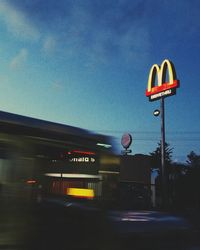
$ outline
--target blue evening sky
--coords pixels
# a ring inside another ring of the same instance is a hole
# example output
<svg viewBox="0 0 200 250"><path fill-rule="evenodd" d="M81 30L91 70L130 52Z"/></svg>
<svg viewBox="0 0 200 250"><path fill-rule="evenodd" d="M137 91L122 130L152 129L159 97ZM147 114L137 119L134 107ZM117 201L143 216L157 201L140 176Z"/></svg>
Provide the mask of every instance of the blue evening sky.
<svg viewBox="0 0 200 250"><path fill-rule="evenodd" d="M0 0L0 110L84 128L96 132L115 136L116 143L120 144L121 137L124 132L130 132L133 137L133 143L131 147L133 154L140 153L147 154L155 149L160 139L160 119L152 115L154 109L159 107L159 101L150 103L145 95L149 70L154 63L160 64L166 57L174 63L181 86L177 91L177 95L166 99L166 140L173 148L173 160L178 161L185 161L187 155L192 149L200 155L200 107L199 103L200 91L200 0L145 0L46 0Z"/></svg>

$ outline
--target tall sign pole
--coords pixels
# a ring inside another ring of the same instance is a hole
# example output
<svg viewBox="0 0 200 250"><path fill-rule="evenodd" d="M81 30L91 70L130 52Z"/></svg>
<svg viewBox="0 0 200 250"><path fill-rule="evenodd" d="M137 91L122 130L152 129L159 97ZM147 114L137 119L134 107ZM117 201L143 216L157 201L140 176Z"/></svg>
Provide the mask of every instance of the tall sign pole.
<svg viewBox="0 0 200 250"><path fill-rule="evenodd" d="M161 120L161 173L162 177L161 182L162 180L162 197L163 201L162 202L162 206L165 208L167 206L168 200L167 180L167 176L165 162L165 100L163 96L160 101Z"/></svg>
<svg viewBox="0 0 200 250"><path fill-rule="evenodd" d="M166 59L162 63L160 67L159 65L155 64L151 67L148 80L148 86L146 90L146 96L149 97L149 101L155 101L159 99L160 99L160 103L161 123L161 180L162 186L161 184L162 192L162 208L166 208L168 204L168 200L167 175L165 160L165 97L171 96L176 94L176 90L179 86L179 80L177 80L176 76L176 72L174 66L172 62ZM156 76L157 75L158 82L156 86L155 82ZM168 71L168 82L166 79L167 69ZM157 111L157 115L156 116L159 114L158 109Z"/></svg>

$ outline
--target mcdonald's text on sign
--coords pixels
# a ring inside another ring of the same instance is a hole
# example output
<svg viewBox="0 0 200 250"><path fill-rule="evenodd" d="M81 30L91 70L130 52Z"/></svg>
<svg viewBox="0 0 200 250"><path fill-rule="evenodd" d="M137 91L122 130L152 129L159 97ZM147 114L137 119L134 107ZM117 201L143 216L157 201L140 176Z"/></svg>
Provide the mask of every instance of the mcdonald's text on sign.
<svg viewBox="0 0 200 250"><path fill-rule="evenodd" d="M176 94L176 90L179 86L179 80L176 79L176 72L174 66L172 62L166 59L162 63L160 67L159 65L155 64L151 67L148 80L148 86L146 90L146 96L150 98L149 99L150 101L154 101L160 99L160 98L170 96ZM157 77L157 86L155 82L156 80L156 75ZM168 73L168 82L167 79L167 71Z"/></svg>

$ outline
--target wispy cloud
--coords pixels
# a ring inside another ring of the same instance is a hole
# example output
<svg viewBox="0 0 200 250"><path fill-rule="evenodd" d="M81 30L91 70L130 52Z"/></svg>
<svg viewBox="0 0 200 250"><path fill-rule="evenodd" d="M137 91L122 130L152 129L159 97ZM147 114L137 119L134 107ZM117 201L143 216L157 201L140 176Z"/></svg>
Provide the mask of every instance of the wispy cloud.
<svg viewBox="0 0 200 250"><path fill-rule="evenodd" d="M170 39L175 33L179 34L181 42L185 36L184 31L187 30L187 35L199 34L197 30L199 27L198 1L194 1L197 7L192 9L193 2L185 0L176 3L177 8L171 8L171 1L154 1L154 2L142 0L115 0L111 1L105 0L75 0L61 0L57 1L51 0L46 1L42 0L30 0L26 1L12 0L0 0L0 18L6 25L8 30L18 37L39 41L40 49L47 54L51 54L56 51L62 56L68 56L72 60L82 59L82 62L86 65L90 65L119 60L136 65L141 62L148 60L151 54L152 45L157 43L151 38L156 36L158 31L165 30L165 37ZM164 48L169 44L168 39L165 39ZM155 4L160 11L155 13ZM188 10L193 9L192 15ZM168 15L168 19L162 17Z"/></svg>
<svg viewBox="0 0 200 250"><path fill-rule="evenodd" d="M66 44L66 49L68 49L72 55L84 55L89 60L95 60L99 62L105 62L111 59L121 58L121 59L129 62L132 61L137 62L139 58L143 60L148 57L150 45L149 29L144 25L143 8L139 3L142 1L135 1L134 3L125 1L116 3L113 1L111 5L104 1L99 5L96 3L99 1L95 1L94 4L85 4L73 5L70 14L67 18L65 30L64 34L66 38L65 42ZM90 3L87 0L86 3Z"/></svg>
<svg viewBox="0 0 200 250"><path fill-rule="evenodd" d="M52 36L47 36L44 40L42 50L47 54L51 54L55 51L56 45L56 39Z"/></svg>
<svg viewBox="0 0 200 250"><path fill-rule="evenodd" d="M9 30L14 34L20 37L26 37L34 40L43 37L41 47L42 51L48 54L54 52L59 46L59 51L73 59L84 58L85 64L90 65L97 63L104 63L117 58L130 62L137 62L141 57L143 61L148 56L150 44L149 31L143 22L145 18L143 14L145 9L144 1L139 0L131 1L127 0L111 1L103 0L100 2L96 0L91 1L87 0L82 1L80 0L75 1L71 0L60 0L59 3L50 0L45 2L42 0L33 1L33 0L22 2L16 0L0 1L0 13Z"/></svg>
<svg viewBox="0 0 200 250"><path fill-rule="evenodd" d="M22 67L23 67L23 66L27 59L28 53L28 51L27 50L23 48L24 49L21 49L17 55L11 60L10 64L10 68L14 69L18 69Z"/></svg>
<svg viewBox="0 0 200 250"><path fill-rule="evenodd" d="M52 89L57 91L61 91L64 90L64 85L58 80L54 81L51 85Z"/></svg>
<svg viewBox="0 0 200 250"><path fill-rule="evenodd" d="M11 32L11 33L19 38L24 38L32 40L38 40L38 39L40 36L40 34L38 30L30 21L27 17L26 14L13 6L7 1L1 0L0 3L0 17L6 25L9 32Z"/></svg>

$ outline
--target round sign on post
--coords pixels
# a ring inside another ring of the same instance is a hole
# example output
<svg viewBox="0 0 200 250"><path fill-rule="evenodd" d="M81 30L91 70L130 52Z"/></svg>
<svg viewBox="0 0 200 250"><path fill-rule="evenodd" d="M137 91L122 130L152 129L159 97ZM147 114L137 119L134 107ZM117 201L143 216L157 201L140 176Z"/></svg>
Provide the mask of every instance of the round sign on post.
<svg viewBox="0 0 200 250"><path fill-rule="evenodd" d="M124 148L127 149L128 149L132 142L132 137L129 133L125 133L122 137L121 139L121 143Z"/></svg>

